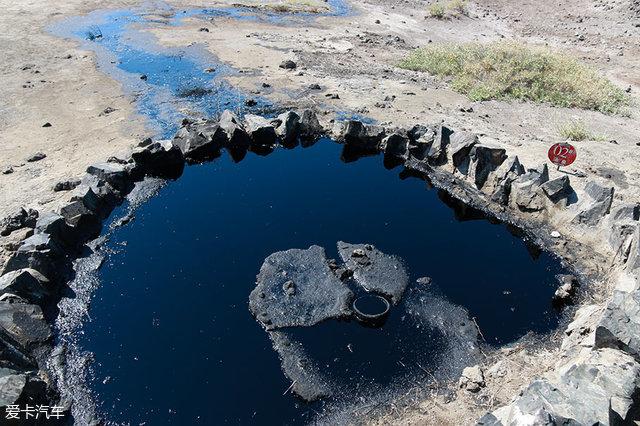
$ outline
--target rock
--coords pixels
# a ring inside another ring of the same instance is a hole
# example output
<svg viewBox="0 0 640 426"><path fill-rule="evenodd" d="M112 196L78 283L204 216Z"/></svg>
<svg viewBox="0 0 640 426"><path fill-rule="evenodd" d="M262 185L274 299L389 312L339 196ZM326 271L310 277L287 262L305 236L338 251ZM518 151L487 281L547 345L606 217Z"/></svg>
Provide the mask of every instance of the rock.
<svg viewBox="0 0 640 426"><path fill-rule="evenodd" d="M470 367L466 367L463 371L461 376L459 380L459 387L464 389L470 392L477 392L483 387L485 387L485 381L483 373L480 367L478 365Z"/></svg>
<svg viewBox="0 0 640 426"><path fill-rule="evenodd" d="M28 238L24 240L18 251L25 252L34 251L38 250L39 251L50 250L55 253L63 253L64 250L60 247L56 241L52 239L50 235L43 233L34 234Z"/></svg>
<svg viewBox="0 0 640 426"><path fill-rule="evenodd" d="M316 113L311 110L307 109L303 111L299 121L300 131L300 137L304 140L314 140L321 136L324 132L323 128L320 124L317 117Z"/></svg>
<svg viewBox="0 0 640 426"><path fill-rule="evenodd" d="M635 202L630 203L626 203L619 205L611 210L611 212L609 216L609 220L613 222L622 221L640 221L640 204Z"/></svg>
<svg viewBox="0 0 640 426"><path fill-rule="evenodd" d="M67 191L75 189L82 182L79 180L64 180L66 181L61 181L55 184L55 185L53 189L54 192Z"/></svg>
<svg viewBox="0 0 640 426"><path fill-rule="evenodd" d="M123 194L118 191L106 182L92 175L87 175L82 181L80 185L72 192L71 202L81 201L84 206L99 217L103 219L107 218L115 206L119 204L123 199Z"/></svg>
<svg viewBox="0 0 640 426"><path fill-rule="evenodd" d="M492 201L500 203L504 205L508 204L509 199L513 182L526 172L521 164L517 156L512 156L507 158L489 178L483 187L483 190L489 194Z"/></svg>
<svg viewBox="0 0 640 426"><path fill-rule="evenodd" d="M4 267L3 274L20 269L30 268L38 271L50 278L54 277L58 278L63 271L59 263L65 256L65 252L62 246L48 235L43 233L33 235L24 240L13 255L9 258Z"/></svg>
<svg viewBox="0 0 640 426"><path fill-rule="evenodd" d="M219 125L227 133L227 148L233 149L246 150L250 144L250 139L243 126L239 118L232 112L226 109L222 114L219 121Z"/></svg>
<svg viewBox="0 0 640 426"><path fill-rule="evenodd" d="M430 127L423 125L417 124L412 127L407 133L411 141L414 142L423 137L431 134L435 135L435 131Z"/></svg>
<svg viewBox="0 0 640 426"><path fill-rule="evenodd" d="M22 243L22 241L34 234L34 230L31 228L23 228L13 232L7 236L0 237L1 246L0 247L7 251L12 252L16 251Z"/></svg>
<svg viewBox="0 0 640 426"><path fill-rule="evenodd" d="M387 156L404 159L408 159L409 138L401 132L396 131L383 139L380 145L380 149L384 152L385 156Z"/></svg>
<svg viewBox="0 0 640 426"><path fill-rule="evenodd" d="M549 180L548 168L546 164L537 169L530 169L525 173L512 182L511 189L511 194L510 201L520 210L524 212L536 212L544 209L545 204L543 198L538 190L541 185Z"/></svg>
<svg viewBox="0 0 640 426"><path fill-rule="evenodd" d="M270 121L260 116L249 114L245 115L245 128L250 136L252 144L264 146L271 146L275 144L277 135L276 134L274 126Z"/></svg>
<svg viewBox="0 0 640 426"><path fill-rule="evenodd" d="M407 132L410 140L409 147L409 151L411 156L421 161L425 159L436 137L436 130L435 128L422 125L415 125Z"/></svg>
<svg viewBox="0 0 640 426"><path fill-rule="evenodd" d="M479 143L478 137L474 133L468 132L454 132L450 137L449 149L454 167L460 170L463 174L467 174L470 161L469 154L474 146Z"/></svg>
<svg viewBox="0 0 640 426"><path fill-rule="evenodd" d="M27 376L23 373L10 369L0 367L0 407L6 407L9 405L16 405L22 395L27 383Z"/></svg>
<svg viewBox="0 0 640 426"><path fill-rule="evenodd" d="M14 170L12 166L8 166L2 170L2 174L5 175L11 174L14 173Z"/></svg>
<svg viewBox="0 0 640 426"><path fill-rule="evenodd" d="M318 84L311 84L307 87L311 90L321 90L321 86Z"/></svg>
<svg viewBox="0 0 640 426"><path fill-rule="evenodd" d="M640 226L636 227L630 246L629 254L626 260L626 266L627 270L632 271L636 278L636 282L640 285Z"/></svg>
<svg viewBox="0 0 640 426"><path fill-rule="evenodd" d="M129 178L130 167L122 164L105 162L103 163L97 163L92 165L87 168L87 173L96 177L110 184L114 188L120 191L125 191L133 186L131 181Z"/></svg>
<svg viewBox="0 0 640 426"><path fill-rule="evenodd" d="M8 368L0 367L0 376L0 409L4 412L3 416L6 417L7 409L9 405L14 405L24 407L28 405L33 409L38 410L34 407L45 407L51 404L51 392L46 383L41 379L37 370L28 371L26 368L31 369L36 367L31 365L24 368L18 367L14 369L14 367ZM23 421L17 420L16 424L32 424L30 420L35 418L37 411L31 411L35 415L31 419ZM38 419L43 419L44 415L40 414ZM24 419L24 411L20 418ZM11 419L6 424L12 424ZM52 420L51 424L57 423ZM35 423L40 422L37 419Z"/></svg>
<svg viewBox="0 0 640 426"><path fill-rule="evenodd" d="M560 238L561 236L561 234L557 231L552 231L550 234L551 237L554 238Z"/></svg>
<svg viewBox="0 0 640 426"><path fill-rule="evenodd" d="M227 141L227 134L218 123L205 122L197 125L191 124L181 127L174 137L173 142L181 151L183 155L188 162L193 163L209 160L218 157L221 149Z"/></svg>
<svg viewBox="0 0 640 426"><path fill-rule="evenodd" d="M555 204L559 203L562 200L567 200L571 197L573 193L573 189L571 188L570 181L568 176L564 175L564 176L548 181L542 184L541 187L542 190L549 200Z"/></svg>
<svg viewBox="0 0 640 426"><path fill-rule="evenodd" d="M138 147L146 147L152 144L153 142L152 138L146 138L139 142L137 146Z"/></svg>
<svg viewBox="0 0 640 426"><path fill-rule="evenodd" d="M431 145L427 154L427 159L430 164L437 166L444 164L447 160L447 146L449 146L449 138L453 132L444 126L438 126Z"/></svg>
<svg viewBox="0 0 640 426"><path fill-rule="evenodd" d="M595 346L598 348L614 348L619 349L636 357L640 357L640 291L637 290L630 293L615 290L595 331Z"/></svg>
<svg viewBox="0 0 640 426"><path fill-rule="evenodd" d="M628 271L639 270L635 273L639 277L638 281L640 285L640 204L633 202L631 203L623 203L612 209L606 220L605 224L601 227L606 233L608 241L615 253L615 257L620 259L625 265Z"/></svg>
<svg viewBox="0 0 640 426"><path fill-rule="evenodd" d="M343 141L348 146L353 150L360 152L377 152L378 149L385 135L385 131L383 127L366 125L360 121L356 120L349 120L344 123L342 131L339 139Z"/></svg>
<svg viewBox="0 0 640 426"><path fill-rule="evenodd" d="M595 346L595 335L594 331L605 308L599 305L582 305L576 312L572 321L565 330L565 337L562 342L561 350L566 354L573 350L580 350L584 347L591 348Z"/></svg>
<svg viewBox="0 0 640 426"><path fill-rule="evenodd" d="M300 133L300 116L296 113L292 111L288 111L279 115L272 123L275 127L275 131L277 135L281 140L284 146L291 146L296 144Z"/></svg>
<svg viewBox="0 0 640 426"><path fill-rule="evenodd" d="M16 230L26 227L33 227L38 217L38 212L35 210L21 208L0 221L0 236L6 236Z"/></svg>
<svg viewBox="0 0 640 426"><path fill-rule="evenodd" d="M588 226L596 226L605 215L609 214L613 200L614 190L614 186L604 187L593 181L589 181L585 187L585 192L587 196L580 204L580 213L573 219L573 223L580 224L584 224Z"/></svg>
<svg viewBox="0 0 640 426"><path fill-rule="evenodd" d="M425 286L429 286L432 282L432 278L428 277L421 277L417 279L416 278L416 282L421 285Z"/></svg>
<svg viewBox="0 0 640 426"><path fill-rule="evenodd" d="M478 189L482 189L490 174L498 169L500 165L502 165L507 158L505 149L481 144L474 144L471 149L469 154L471 161L469 168L469 175L473 180Z"/></svg>
<svg viewBox="0 0 640 426"><path fill-rule="evenodd" d="M56 241L60 241L64 243L67 243L66 239L71 231L65 221L63 216L54 212L45 212L39 217L34 228L34 233L43 233L52 236Z"/></svg>
<svg viewBox="0 0 640 426"><path fill-rule="evenodd" d="M571 275L561 274L556 277L560 284L554 294L553 299L554 303L558 305L564 305L570 303L572 298L575 294L578 282L575 276Z"/></svg>
<svg viewBox="0 0 640 426"><path fill-rule="evenodd" d="M102 220L95 212L90 209L81 201L72 201L60 208L60 215L64 218L65 222L72 230L76 243L79 245L99 236L102 228Z"/></svg>
<svg viewBox="0 0 640 426"><path fill-rule="evenodd" d="M60 272L58 261L64 257L65 253L61 245L47 234L34 234L22 242L14 254L10 257L5 266L3 274L20 269L30 268L39 271L44 275L48 277L54 277L56 273Z"/></svg>
<svg viewBox="0 0 640 426"><path fill-rule="evenodd" d="M46 154L45 154L41 152L38 152L34 154L27 158L26 162L36 162L41 160L47 157Z"/></svg>
<svg viewBox="0 0 640 426"><path fill-rule="evenodd" d="M329 266L324 250L316 245L305 250L293 249L274 253L265 259L258 275L256 288L251 292L249 299L249 309L259 322L268 330L298 326L311 326L327 319L345 317L351 315L350 304L353 295L349 288L337 278ZM289 290L282 290L287 282L293 282L286 287L295 287L295 294L287 294Z"/></svg>
<svg viewBox="0 0 640 426"><path fill-rule="evenodd" d="M44 319L42 311L37 305L16 303L0 302L0 328L25 349L31 350L47 342L52 336L50 328Z"/></svg>
<svg viewBox="0 0 640 426"><path fill-rule="evenodd" d="M23 371L37 367L37 363L28 349L21 346L5 332L0 332L0 367L13 368ZM23 300L21 301L19 297L11 294L7 294L0 296L0 303L17 303L28 304L28 302Z"/></svg>
<svg viewBox="0 0 640 426"><path fill-rule="evenodd" d="M496 417L491 413L487 413L477 421L476 426L504 426L502 422Z"/></svg>
<svg viewBox="0 0 640 426"><path fill-rule="evenodd" d="M443 165L446 161L446 155L447 147L449 144L452 131L444 126L438 126L435 133L432 144L431 144L427 153L427 159L430 164L435 165Z"/></svg>
<svg viewBox="0 0 640 426"><path fill-rule="evenodd" d="M0 276L0 296L9 293L14 294L33 303L40 304L51 294L50 289L50 284L48 279L36 270L27 268L9 272L10 273Z"/></svg>
<svg viewBox="0 0 640 426"><path fill-rule="evenodd" d="M100 113L97 115L101 117L112 113L116 111L118 111L114 108L109 106L110 107L107 107Z"/></svg>
<svg viewBox="0 0 640 426"><path fill-rule="evenodd" d="M553 379L536 380L527 387L518 398L509 405L493 412L493 415L506 425L524 424L601 425L631 424L637 405L635 401L636 390L640 384L640 365L630 356L614 349L602 349L595 351L587 351L558 369L557 376Z"/></svg>
<svg viewBox="0 0 640 426"><path fill-rule="evenodd" d="M184 158L182 152L179 147L175 145L170 141L156 141L146 146L137 148L132 153L132 158L134 161L139 175L163 178L174 179L180 176L184 168Z"/></svg>
<svg viewBox="0 0 640 426"><path fill-rule="evenodd" d="M574 418L583 424L592 424L598 421L602 424L627 424L631 419L628 414L638 405L634 402L636 390L640 384L640 366L631 356L609 348L596 351L591 351L582 359L568 365L561 369L559 387L564 388L569 396L571 409L563 413L561 407L555 407L559 415L568 418Z"/></svg>
<svg viewBox="0 0 640 426"><path fill-rule="evenodd" d="M297 64L294 61L290 60L284 60L279 66L280 68L285 69L292 70L297 68Z"/></svg>
<svg viewBox="0 0 640 426"><path fill-rule="evenodd" d="M400 300L408 284L409 279L401 259L391 255L387 255L383 253L370 244L351 244L340 241L337 245L339 254L348 269L353 270L353 277L357 283L363 287L366 291L380 294L390 298L393 304L397 304Z"/></svg>

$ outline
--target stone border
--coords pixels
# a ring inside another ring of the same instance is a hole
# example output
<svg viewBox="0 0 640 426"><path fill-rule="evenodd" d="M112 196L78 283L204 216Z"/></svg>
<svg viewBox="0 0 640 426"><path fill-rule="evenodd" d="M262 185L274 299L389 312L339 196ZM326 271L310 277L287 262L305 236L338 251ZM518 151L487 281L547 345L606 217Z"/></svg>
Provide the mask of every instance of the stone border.
<svg viewBox="0 0 640 426"><path fill-rule="evenodd" d="M367 125L355 120L335 123L333 129L322 128L314 111L305 110L300 115L290 110L272 119L249 114L243 120L226 110L217 121L184 121L173 141L144 141L124 158L110 157L107 162L92 165L72 194L70 201L56 212L42 213L22 210L3 222L0 232L4 235L16 232L21 237L0 275L0 365L5 369L0 373L1 405L38 401L48 404L58 399L56 387L44 365L52 350L52 333L49 325L57 317L56 304L64 294L65 284L73 276L72 262L83 254L88 242L100 235L103 222L139 181L146 177L174 179L181 175L185 163L196 163L217 157L224 147L237 162L250 150L259 153L271 152L278 143L284 146L311 144L327 133L344 146L343 156L347 159L369 154L384 153L385 161L404 166L406 173L418 175L466 205L479 209L522 230L538 244L560 254L579 269L592 270L577 255L582 252L595 253L600 247L585 248L578 242L561 236L553 227L580 232L589 232L606 239L611 254L614 272L599 277L613 279L614 293L606 306L588 305L578 309L563 341L561 361L551 377L535 381L508 405L484 416L478 424L508 425L534 421L616 424L627 422L637 408L640 377L640 204L621 204L612 209L615 188L591 181L579 195L572 189L568 175L550 181L546 164L535 169L525 169L516 156L507 156L506 149L481 143L476 135L468 132L454 132L442 125L429 126L419 125L406 129ZM571 297L575 289L568 288L564 292ZM558 241L567 242L565 247L558 247Z"/></svg>

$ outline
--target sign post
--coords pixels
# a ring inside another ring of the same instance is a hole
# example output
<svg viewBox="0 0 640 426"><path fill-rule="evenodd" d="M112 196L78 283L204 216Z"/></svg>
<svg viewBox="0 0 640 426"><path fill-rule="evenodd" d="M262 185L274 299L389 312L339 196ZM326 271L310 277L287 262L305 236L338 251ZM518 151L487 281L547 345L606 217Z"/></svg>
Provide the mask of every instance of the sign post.
<svg viewBox="0 0 640 426"><path fill-rule="evenodd" d="M548 153L548 157L551 162L557 165L559 171L561 166L566 166L572 164L576 159L577 155L577 151L575 147L570 144L565 142L566 143L557 143L550 147Z"/></svg>

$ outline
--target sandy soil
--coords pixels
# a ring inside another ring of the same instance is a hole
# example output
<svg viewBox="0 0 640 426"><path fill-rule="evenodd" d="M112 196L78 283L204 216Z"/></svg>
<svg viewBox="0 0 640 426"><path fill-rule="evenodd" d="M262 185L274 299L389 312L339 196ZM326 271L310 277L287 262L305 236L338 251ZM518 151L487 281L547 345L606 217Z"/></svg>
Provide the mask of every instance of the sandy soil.
<svg viewBox="0 0 640 426"><path fill-rule="evenodd" d="M120 85L97 70L92 55L77 49L76 43L56 38L48 33L47 27L59 17L81 14L105 6L99 1L52 1L43 6L42 2L30 1L16 2L1 0L0 7L4 11L0 17L0 53L2 51L0 97L0 170L14 169L12 174L0 174L1 191L0 218L21 205L39 209L53 208L65 194L51 191L57 181L78 178L92 162L100 161L138 140L146 133L144 120L134 116L133 104L122 93ZM43 152L48 157L33 163L25 161L36 152ZM108 107L116 109L111 114L100 114ZM131 2L112 2L113 6L124 6ZM51 127L42 127L49 122Z"/></svg>
<svg viewBox="0 0 640 426"><path fill-rule="evenodd" d="M640 200L640 95L640 17L635 0L538 0L534 1L478 0L470 4L470 15L442 21L426 17L427 1L390 2L379 0L355 1L356 14L341 18L323 17L288 27L259 22L191 18L178 28L159 24L148 30L165 46L181 46L199 42L221 60L244 72L228 77L229 83L288 107L313 106L325 112L327 121L338 112L355 112L393 124L433 123L443 121L455 129L469 129L519 155L524 164L531 167L545 162L548 146L561 140L557 128L570 121L581 120L606 140L577 142L579 160L567 171L584 173L585 177L571 176L573 186L579 188L590 178L599 177L614 183L618 200ZM136 0L97 1L53 0L48 2L0 0L0 50L2 54L0 96L0 172L12 167L13 173L0 175L0 218L21 205L40 209L55 208L68 194L51 191L57 181L79 177L90 163L103 160L132 145L149 134L144 118L136 115L134 106L119 84L97 70L93 54L79 50L76 43L50 36L46 26L63 17L83 14L96 9L130 7L144 3ZM472 103L428 75L398 69L394 66L411 48L442 41L490 41L506 38L547 45L575 55L596 67L631 94L636 103L629 117L525 103L489 102ZM554 362L554 351L541 350L536 356L515 348L516 354L508 358L494 377L528 377L508 381L489 378L484 400L461 393L455 404L435 399L394 412L382 421L404 424L459 424L473 421L478 414L505 400L533 376L544 372ZM176 7L213 6L215 2L171 0L167 3ZM277 67L285 59L296 60L299 69L289 72ZM44 152L48 157L32 163L25 160L36 152ZM309 89L311 84L320 84L321 90ZM116 111L101 114L109 106ZM198 31L206 26L210 32Z"/></svg>

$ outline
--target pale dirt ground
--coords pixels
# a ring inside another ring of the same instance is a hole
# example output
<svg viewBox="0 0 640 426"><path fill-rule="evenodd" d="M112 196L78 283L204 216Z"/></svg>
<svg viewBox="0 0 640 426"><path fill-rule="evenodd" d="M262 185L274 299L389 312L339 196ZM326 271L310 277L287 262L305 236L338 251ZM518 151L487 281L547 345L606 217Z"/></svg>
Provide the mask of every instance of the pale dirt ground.
<svg viewBox="0 0 640 426"><path fill-rule="evenodd" d="M358 13L344 18L325 17L288 27L256 22L240 22L217 18L211 21L192 18L182 27L155 26L148 30L167 46L182 46L200 42L222 61L247 72L228 77L230 83L280 104L294 107L313 106L326 111L325 121L333 118L333 111L356 111L386 123L403 124L444 122L455 130L466 129L481 134L483 140L498 144L519 155L524 165L533 167L546 161L546 151L551 144L561 140L557 128L571 120L583 120L594 133L606 137L606 141L577 142L579 159L571 170L606 179L616 186L618 200L640 200L640 113L637 106L632 107L630 117L604 115L600 113L522 103L491 102L473 103L425 74L396 69L394 65L410 49L430 42L513 39L542 44L573 54L601 70L623 88L631 87L631 95L637 104L640 92L640 16L631 10L632 0L532 0L528 1L478 0L470 4L470 16L441 21L425 18L428 1L409 0L402 2L369 0L354 2ZM144 3L136 0L97 1L55 0L46 2L0 0L0 49L2 53L0 95L0 171L12 165L15 173L0 176L0 217L23 205L40 209L55 208L68 194L51 191L57 181L80 177L88 165L125 149L149 134L143 118L136 115L130 98L124 95L119 84L96 69L93 54L79 50L76 43L49 36L45 27L61 17L83 14L96 9L129 7ZM517 346L509 356L491 355L502 362L487 379L488 385L480 397L460 393L455 401L446 403L438 397L409 407L396 407L378 423L419 424L469 424L494 405L506 402L534 376L544 373L556 362L557 349L532 350ZM225 2L175 0L167 3L182 8L212 6ZM299 64L296 71L284 71L277 66L284 59L293 59ZM26 158L40 150L48 157L36 163L25 163ZM571 176L572 184L579 189L587 180ZM99 116L107 106L117 109L112 114ZM321 84L320 92L307 89L311 83ZM339 94L339 99L327 99L326 93ZM460 107L473 107L473 112L461 112ZM576 236L587 241L598 237ZM206 26L210 32L197 31ZM47 121L52 127L41 127Z"/></svg>
<svg viewBox="0 0 640 426"><path fill-rule="evenodd" d="M96 70L92 54L78 50L76 44L49 35L45 28L59 17L80 14L105 6L101 1L52 1L45 4L38 1L13 1L1 0L0 30L1 74L0 95L0 171L12 166L14 173L0 176L0 218L19 207L26 206L41 209L50 204L54 206L64 194L56 194L51 190L57 181L79 177L90 163L104 160L115 151L131 144L146 133L144 122L134 116L131 101L122 94L120 85ZM36 152L43 152L48 156L39 162L27 163L26 159ZM116 112L103 116L98 116L107 107L115 108ZM122 6L136 2L114 2L113 5ZM48 122L52 127L41 127Z"/></svg>

